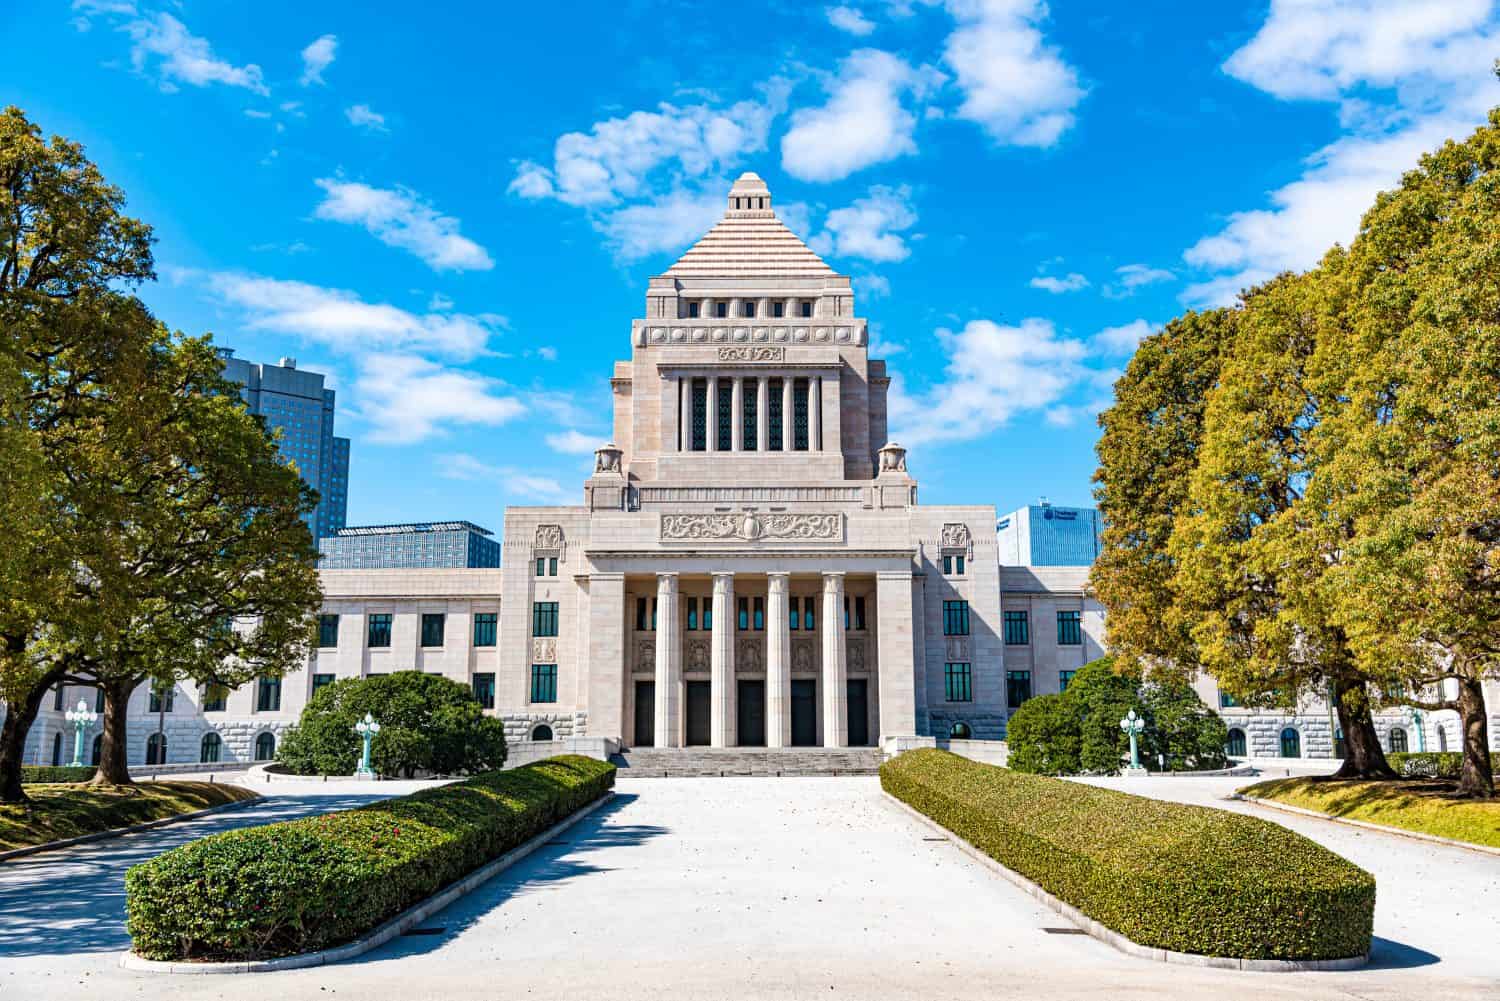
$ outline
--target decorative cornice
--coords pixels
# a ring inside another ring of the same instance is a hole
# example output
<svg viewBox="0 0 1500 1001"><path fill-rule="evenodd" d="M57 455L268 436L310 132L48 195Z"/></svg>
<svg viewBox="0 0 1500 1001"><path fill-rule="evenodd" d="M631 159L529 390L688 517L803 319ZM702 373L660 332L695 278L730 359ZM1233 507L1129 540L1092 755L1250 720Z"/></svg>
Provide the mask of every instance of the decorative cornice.
<svg viewBox="0 0 1500 1001"><path fill-rule="evenodd" d="M839 513L777 513L763 514L748 512L741 514L699 513L661 514L659 536L663 542L695 542L710 541L733 542L792 541L837 542L843 539L843 515Z"/></svg>

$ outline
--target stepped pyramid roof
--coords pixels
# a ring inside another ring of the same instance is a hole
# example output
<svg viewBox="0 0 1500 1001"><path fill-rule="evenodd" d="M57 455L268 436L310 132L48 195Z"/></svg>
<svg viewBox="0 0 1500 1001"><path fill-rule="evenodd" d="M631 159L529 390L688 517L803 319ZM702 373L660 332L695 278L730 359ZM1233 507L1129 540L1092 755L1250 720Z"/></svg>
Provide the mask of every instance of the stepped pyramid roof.
<svg viewBox="0 0 1500 1001"><path fill-rule="evenodd" d="M746 172L736 180L730 191L725 216L691 247L663 274L668 277L791 277L796 278L833 276L836 272L783 223L774 212L767 184L754 172Z"/></svg>

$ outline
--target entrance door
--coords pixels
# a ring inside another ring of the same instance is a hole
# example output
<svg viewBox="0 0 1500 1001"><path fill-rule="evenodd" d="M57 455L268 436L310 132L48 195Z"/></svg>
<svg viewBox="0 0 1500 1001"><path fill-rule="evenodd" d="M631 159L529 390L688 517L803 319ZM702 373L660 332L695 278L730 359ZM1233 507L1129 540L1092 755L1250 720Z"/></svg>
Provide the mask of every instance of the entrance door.
<svg viewBox="0 0 1500 1001"><path fill-rule="evenodd" d="M654 699L655 686L654 681L635 681L635 730L634 747L654 747Z"/></svg>
<svg viewBox="0 0 1500 1001"><path fill-rule="evenodd" d="M757 680L740 680L737 686L737 734L739 746L766 746L766 697L765 682Z"/></svg>
<svg viewBox="0 0 1500 1001"><path fill-rule="evenodd" d="M792 735L791 742L793 746L815 746L817 742L816 733L816 682L811 679L793 679L791 683L791 713Z"/></svg>
<svg viewBox="0 0 1500 1001"><path fill-rule="evenodd" d="M686 685L686 746L708 746L711 742L711 683L706 681L688 681Z"/></svg>
<svg viewBox="0 0 1500 1001"><path fill-rule="evenodd" d="M848 742L850 746L865 746L869 743L868 706L867 700L868 684L867 679L848 679L847 684Z"/></svg>

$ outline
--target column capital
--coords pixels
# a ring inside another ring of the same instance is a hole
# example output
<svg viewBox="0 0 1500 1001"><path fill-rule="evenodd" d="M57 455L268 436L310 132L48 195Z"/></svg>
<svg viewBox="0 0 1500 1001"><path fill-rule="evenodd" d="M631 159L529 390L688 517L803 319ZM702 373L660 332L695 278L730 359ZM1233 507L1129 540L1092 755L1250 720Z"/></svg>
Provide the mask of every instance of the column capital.
<svg viewBox="0 0 1500 1001"><path fill-rule="evenodd" d="M842 571L824 571L822 575L823 579L823 587L825 593L837 593L842 592L844 583L845 573Z"/></svg>
<svg viewBox="0 0 1500 1001"><path fill-rule="evenodd" d="M714 571L712 575L715 594L727 593L732 591L735 573L731 571Z"/></svg>
<svg viewBox="0 0 1500 1001"><path fill-rule="evenodd" d="M656 574L657 578L658 594L667 593L675 593L677 589L678 577L678 573L674 571L663 571Z"/></svg>
<svg viewBox="0 0 1500 1001"><path fill-rule="evenodd" d="M770 591L774 593L782 593L786 591L789 585L790 571L769 571L767 574L768 582Z"/></svg>

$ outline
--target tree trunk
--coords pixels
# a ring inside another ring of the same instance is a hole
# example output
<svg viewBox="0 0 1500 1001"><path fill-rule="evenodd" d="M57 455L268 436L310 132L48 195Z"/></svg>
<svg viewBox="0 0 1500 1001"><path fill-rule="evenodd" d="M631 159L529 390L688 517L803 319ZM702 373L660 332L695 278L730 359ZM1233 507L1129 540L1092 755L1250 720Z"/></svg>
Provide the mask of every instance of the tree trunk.
<svg viewBox="0 0 1500 1001"><path fill-rule="evenodd" d="M100 682L105 694L104 722L100 756L97 772L91 782L95 784L127 785L132 783L128 768L128 705L130 696L139 683L137 678Z"/></svg>
<svg viewBox="0 0 1500 1001"><path fill-rule="evenodd" d="M21 701L8 704L6 716L0 730L0 803L18 803L27 801L21 779L21 770L26 740L31 726L52 686L64 673L60 668L42 676Z"/></svg>
<svg viewBox="0 0 1500 1001"><path fill-rule="evenodd" d="M1481 682L1475 678L1459 677L1457 705L1462 727L1463 758L1459 780L1459 793L1477 799L1491 799L1495 796L1488 738L1488 724Z"/></svg>
<svg viewBox="0 0 1500 1001"><path fill-rule="evenodd" d="M1345 752L1343 763L1332 777L1339 779L1393 779L1398 778L1386 760L1374 723L1364 682L1339 677L1333 680L1333 696L1336 713L1344 736Z"/></svg>

